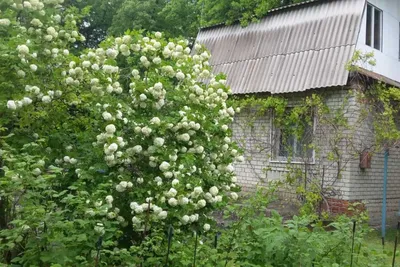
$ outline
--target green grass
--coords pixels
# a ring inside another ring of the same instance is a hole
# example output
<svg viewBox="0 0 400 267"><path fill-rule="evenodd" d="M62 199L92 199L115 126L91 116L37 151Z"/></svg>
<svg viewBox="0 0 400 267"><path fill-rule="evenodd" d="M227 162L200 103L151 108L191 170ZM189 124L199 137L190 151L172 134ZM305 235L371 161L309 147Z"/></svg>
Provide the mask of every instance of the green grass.
<svg viewBox="0 0 400 267"><path fill-rule="evenodd" d="M369 251L378 253L382 253L382 252L388 256L384 258L388 259L387 260L386 262L387 266L392 266L392 263L394 248L396 234L396 230L394 229L388 229L386 233L385 242L385 246L383 247L382 245L381 230L374 230L370 233L367 236L363 245L367 247ZM400 266L400 247L398 243L397 249L396 256L396 262L395 266ZM400 240L397 242L400 243ZM400 239L400 235L399 238Z"/></svg>

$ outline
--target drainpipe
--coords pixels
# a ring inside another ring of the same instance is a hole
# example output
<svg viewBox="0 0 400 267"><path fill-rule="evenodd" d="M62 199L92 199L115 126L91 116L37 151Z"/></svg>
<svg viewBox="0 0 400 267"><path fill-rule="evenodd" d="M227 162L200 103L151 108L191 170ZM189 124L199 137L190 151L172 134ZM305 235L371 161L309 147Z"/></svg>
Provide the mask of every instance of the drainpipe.
<svg viewBox="0 0 400 267"><path fill-rule="evenodd" d="M385 148L384 155L384 167L383 186L383 190L382 209L382 223L381 227L382 235L382 244L384 247L385 242L386 226L386 215L387 207L386 209L387 199L387 183L388 169L389 149L387 148Z"/></svg>

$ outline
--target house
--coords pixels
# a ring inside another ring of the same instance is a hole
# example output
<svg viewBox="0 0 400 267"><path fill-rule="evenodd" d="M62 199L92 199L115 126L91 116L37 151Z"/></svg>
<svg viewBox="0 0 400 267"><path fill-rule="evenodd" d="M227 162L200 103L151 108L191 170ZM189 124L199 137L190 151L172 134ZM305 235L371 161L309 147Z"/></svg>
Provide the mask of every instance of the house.
<svg viewBox="0 0 400 267"><path fill-rule="evenodd" d="M270 112L256 118L252 109L245 110L236 116L233 126L234 137L245 149L246 161L235 166L238 179L244 190L252 190L256 185L285 178L293 167L315 177L332 191L325 195L325 202L331 212L344 212L351 202L363 201L370 215L371 224L377 224L387 217L389 223L396 220L400 202L400 149L391 147L388 162L388 174L386 186L384 179L384 151L379 151L370 158L368 152L373 144L374 136L370 120L365 120L361 125L357 124L362 105L351 92L358 90L367 90L367 85L375 81L381 81L392 86L400 87L400 0L312 0L272 10L260 22L251 24L244 28L237 24L227 26L219 25L201 29L196 41L203 44L210 50L212 57L210 61L215 73L224 72L227 76L227 82L236 96L253 95L261 98L276 95L285 97L294 107L303 98L314 93L324 96L325 102L330 108L345 107L349 124L353 126L352 144L343 137L337 145L340 149L343 163L327 164L328 153L332 128L320 126L318 121L314 121L311 132L313 141L320 147L319 151L307 151L307 160L296 155L300 141L294 138L287 142L291 149L291 160L287 159L288 152L281 147L279 133L272 123L274 114ZM352 58L356 51L373 52L377 63L374 67L357 62L360 68L350 72L345 66ZM252 125L246 124L251 116L253 120ZM386 207L382 204L386 194Z"/></svg>

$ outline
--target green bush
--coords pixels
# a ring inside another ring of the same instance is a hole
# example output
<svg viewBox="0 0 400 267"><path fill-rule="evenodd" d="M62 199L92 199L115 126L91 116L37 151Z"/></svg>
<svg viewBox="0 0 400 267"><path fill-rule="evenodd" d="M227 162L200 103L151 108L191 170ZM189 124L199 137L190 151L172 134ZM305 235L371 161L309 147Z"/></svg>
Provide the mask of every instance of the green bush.
<svg viewBox="0 0 400 267"><path fill-rule="evenodd" d="M285 221L278 213L273 211L270 217L264 215L270 199L270 191L261 190L242 204L229 207L226 213L226 219L231 222L225 227L219 227L217 247L215 247L215 236L216 232L198 237L198 242L196 254L196 260L199 266L285 266L351 266L353 238L353 227L356 222L356 230L354 236L353 266L386 266L389 258L385 253L367 249L365 237L371 230L363 219L364 215L353 217L340 216L327 224L321 220L315 220L315 216L306 215L301 217L295 216L290 220ZM182 236L176 235L171 249L170 266L192 266L194 258L195 237Z"/></svg>
<svg viewBox="0 0 400 267"><path fill-rule="evenodd" d="M139 32L127 32L124 36L105 40L98 49L77 50L79 42L84 40L77 27L81 14L74 8L67 9L62 6L63 0L0 0L0 168L0 262L29 266L49 266L56 263L65 266L93 266L101 254L102 264L119 266L149 259L160 247L164 229L170 225L185 231L208 231L212 220L208 215L212 211L237 198L237 187L232 165L235 160L243 160L236 145L231 139L229 126L236 111L225 103L230 92L222 75L215 76L210 72L209 53L198 43L191 50L187 40L166 40L160 31L144 36Z"/></svg>

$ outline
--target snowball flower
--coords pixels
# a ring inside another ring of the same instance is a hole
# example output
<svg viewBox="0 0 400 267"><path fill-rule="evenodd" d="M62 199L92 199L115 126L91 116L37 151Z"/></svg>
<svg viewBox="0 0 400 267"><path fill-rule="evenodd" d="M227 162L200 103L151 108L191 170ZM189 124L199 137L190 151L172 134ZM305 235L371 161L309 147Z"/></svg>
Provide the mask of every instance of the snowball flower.
<svg viewBox="0 0 400 267"><path fill-rule="evenodd" d="M3 26L9 26L11 22L10 21L9 19L0 19L0 25Z"/></svg>
<svg viewBox="0 0 400 267"><path fill-rule="evenodd" d="M235 159L239 162L243 162L244 161L244 157L243 156L239 156Z"/></svg>
<svg viewBox="0 0 400 267"><path fill-rule="evenodd" d="M46 103L50 103L51 101L51 100L50 96L46 95L42 97L42 102Z"/></svg>
<svg viewBox="0 0 400 267"><path fill-rule="evenodd" d="M168 201L168 204L173 207L177 206L178 205L178 201L174 198L170 198Z"/></svg>
<svg viewBox="0 0 400 267"><path fill-rule="evenodd" d="M105 199L108 204L111 204L113 201L114 200L112 196L110 195L108 195L108 197L107 195Z"/></svg>
<svg viewBox="0 0 400 267"><path fill-rule="evenodd" d="M180 135L179 134L178 139L182 141L187 142L190 140L190 135L186 133Z"/></svg>
<svg viewBox="0 0 400 267"><path fill-rule="evenodd" d="M22 100L22 101L24 105L28 105L32 103L32 99L28 97L24 97Z"/></svg>
<svg viewBox="0 0 400 267"><path fill-rule="evenodd" d="M159 147L163 146L165 140L162 138L158 137L156 138L155 138L153 143L154 143L155 146Z"/></svg>
<svg viewBox="0 0 400 267"><path fill-rule="evenodd" d="M144 63L148 61L147 57L143 56L140 57L140 62Z"/></svg>
<svg viewBox="0 0 400 267"><path fill-rule="evenodd" d="M137 225L141 223L140 219L135 216L132 218L132 223L135 225Z"/></svg>
<svg viewBox="0 0 400 267"><path fill-rule="evenodd" d="M107 125L105 129L107 133L111 134L115 133L116 129L116 127L112 124L108 124L110 125Z"/></svg>
<svg viewBox="0 0 400 267"><path fill-rule="evenodd" d="M7 108L12 110L16 110L17 108L15 101L11 100L10 99L7 103Z"/></svg>
<svg viewBox="0 0 400 267"><path fill-rule="evenodd" d="M161 63L161 58L157 57L156 56L153 60L153 63L158 65L159 64Z"/></svg>
<svg viewBox="0 0 400 267"><path fill-rule="evenodd" d="M107 121L110 120L112 120L112 116L108 111L107 113L106 111L102 113L103 119Z"/></svg>
<svg viewBox="0 0 400 267"><path fill-rule="evenodd" d="M195 187L193 191L196 195L201 195L199 194L203 193L203 191L201 187Z"/></svg>
<svg viewBox="0 0 400 267"><path fill-rule="evenodd" d="M134 212L137 214L143 213L144 210L142 206L137 206L134 208ZM146 202L145 204L147 205Z"/></svg>
<svg viewBox="0 0 400 267"><path fill-rule="evenodd" d="M188 215L184 215L181 219L181 221L183 224L187 224L190 220L190 217Z"/></svg>
<svg viewBox="0 0 400 267"><path fill-rule="evenodd" d="M231 194L230 195L233 200L237 200L238 198L238 194L235 192L231 192Z"/></svg>
<svg viewBox="0 0 400 267"><path fill-rule="evenodd" d="M158 125L162 122L161 121L158 117L153 117L150 121L150 123L157 125Z"/></svg>
<svg viewBox="0 0 400 267"><path fill-rule="evenodd" d="M204 224L203 229L205 230L203 231L207 231L206 232L210 230L211 227L210 224Z"/></svg>
<svg viewBox="0 0 400 267"><path fill-rule="evenodd" d="M164 162L161 163L159 167L160 170L164 172L168 170L170 168L170 164L169 163L164 161Z"/></svg>
<svg viewBox="0 0 400 267"><path fill-rule="evenodd" d="M199 208L202 208L206 206L206 201L203 199L202 199L198 201L197 204Z"/></svg>
<svg viewBox="0 0 400 267"><path fill-rule="evenodd" d="M35 168L32 172L35 176L37 176L41 174L41 170L39 168Z"/></svg>
<svg viewBox="0 0 400 267"><path fill-rule="evenodd" d="M160 211L162 212L158 213L158 218L161 219L166 219L167 217L167 211Z"/></svg>
<svg viewBox="0 0 400 267"><path fill-rule="evenodd" d="M83 67L86 68L90 67L91 66L91 62L89 61L83 61L82 64Z"/></svg>
<svg viewBox="0 0 400 267"><path fill-rule="evenodd" d="M145 101L147 98L148 97L144 94L140 94L140 96L139 97L141 101Z"/></svg>
<svg viewBox="0 0 400 267"><path fill-rule="evenodd" d="M181 72L177 72L179 73L176 73L176 78L179 80L183 80L185 78L185 74Z"/></svg>
<svg viewBox="0 0 400 267"><path fill-rule="evenodd" d="M29 54L29 50L28 46L24 45L18 45L17 47L17 51L21 54Z"/></svg>
<svg viewBox="0 0 400 267"><path fill-rule="evenodd" d="M38 68L37 65L33 64L31 64L30 67L31 70L35 72L37 69Z"/></svg>
<svg viewBox="0 0 400 267"><path fill-rule="evenodd" d="M213 196L216 196L217 195L219 191L217 187L215 186L214 186L210 188L209 191Z"/></svg>
<svg viewBox="0 0 400 267"><path fill-rule="evenodd" d="M230 164L226 167L226 171L229 172L233 172L234 171L234 167Z"/></svg>
<svg viewBox="0 0 400 267"><path fill-rule="evenodd" d="M178 179L174 179L172 182L172 186L175 186L179 184L179 180Z"/></svg>
<svg viewBox="0 0 400 267"><path fill-rule="evenodd" d="M133 211L137 206L139 206L137 202L132 202L130 203L130 207Z"/></svg>
<svg viewBox="0 0 400 267"><path fill-rule="evenodd" d="M107 217L110 219L112 219L116 217L116 213L114 212L109 212L108 214L107 212Z"/></svg>
<svg viewBox="0 0 400 267"><path fill-rule="evenodd" d="M152 129L146 126L142 128L141 131L145 136L151 135L150 134L152 131Z"/></svg>
<svg viewBox="0 0 400 267"><path fill-rule="evenodd" d="M43 24L39 19L35 18L33 20L32 18L31 24L36 27L41 27Z"/></svg>
<svg viewBox="0 0 400 267"><path fill-rule="evenodd" d="M21 70L18 70L17 73L18 76L21 77L25 77L25 72Z"/></svg>
<svg viewBox="0 0 400 267"><path fill-rule="evenodd" d="M179 202L180 205L187 205L189 203L189 199L186 197L184 197L180 199Z"/></svg>
<svg viewBox="0 0 400 267"><path fill-rule="evenodd" d="M131 73L133 75L131 76L135 76L139 75L139 71L137 69L133 69Z"/></svg>
<svg viewBox="0 0 400 267"><path fill-rule="evenodd" d="M160 32L156 32L155 35L156 38L161 38L162 37L162 33Z"/></svg>
<svg viewBox="0 0 400 267"><path fill-rule="evenodd" d="M126 188L124 187L120 184L119 183L116 187L116 190L119 192L124 192Z"/></svg>
<svg viewBox="0 0 400 267"><path fill-rule="evenodd" d="M204 152L204 147L203 146L199 146L196 148L196 152L200 154Z"/></svg>
<svg viewBox="0 0 400 267"><path fill-rule="evenodd" d="M174 197L177 195L177 190L173 188L169 188L171 189L167 192L167 196Z"/></svg>
<svg viewBox="0 0 400 267"><path fill-rule="evenodd" d="M138 145L137 145L133 147L132 150L132 151L136 153L140 153L142 150L142 146Z"/></svg>
<svg viewBox="0 0 400 267"><path fill-rule="evenodd" d="M118 149L118 145L116 143L112 143L108 148L109 151L114 152Z"/></svg>

